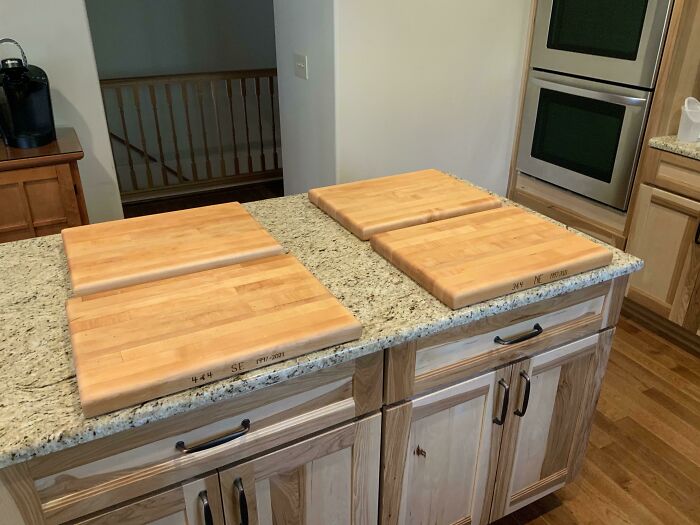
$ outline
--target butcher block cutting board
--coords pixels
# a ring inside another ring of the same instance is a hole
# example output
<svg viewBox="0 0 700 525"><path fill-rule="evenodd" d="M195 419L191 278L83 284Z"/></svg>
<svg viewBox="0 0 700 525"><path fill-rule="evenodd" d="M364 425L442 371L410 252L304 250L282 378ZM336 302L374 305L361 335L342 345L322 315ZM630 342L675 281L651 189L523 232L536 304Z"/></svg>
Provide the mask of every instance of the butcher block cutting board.
<svg viewBox="0 0 700 525"><path fill-rule="evenodd" d="M362 240L367 240L374 234L498 207L502 204L499 199L437 170L432 169L314 189L308 192L309 200Z"/></svg>
<svg viewBox="0 0 700 525"><path fill-rule="evenodd" d="M448 306L455 309L608 265L612 259L612 253L607 249L525 210L515 207L500 208L376 235L371 238L371 245L375 250Z"/></svg>
<svg viewBox="0 0 700 525"><path fill-rule="evenodd" d="M80 399L86 417L94 416L231 376L279 361L359 338L363 327L343 305L291 255L279 255L266 258L89 295L70 298L67 302L67 311Z"/></svg>
<svg viewBox="0 0 700 525"><path fill-rule="evenodd" d="M238 202L217 205L64 229L62 234L74 295L81 295L163 278L282 253L283 249L271 235L259 225Z"/></svg>

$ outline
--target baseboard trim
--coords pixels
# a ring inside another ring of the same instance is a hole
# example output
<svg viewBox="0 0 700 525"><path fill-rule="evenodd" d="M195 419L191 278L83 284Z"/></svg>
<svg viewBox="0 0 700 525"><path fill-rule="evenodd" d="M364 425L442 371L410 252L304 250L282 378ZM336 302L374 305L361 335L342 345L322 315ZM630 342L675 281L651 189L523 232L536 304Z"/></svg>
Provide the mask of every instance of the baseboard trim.
<svg viewBox="0 0 700 525"><path fill-rule="evenodd" d="M700 337L688 331L642 306L625 297L622 307L622 314L627 317L642 324L646 327L669 340L673 343L692 353L700 357Z"/></svg>

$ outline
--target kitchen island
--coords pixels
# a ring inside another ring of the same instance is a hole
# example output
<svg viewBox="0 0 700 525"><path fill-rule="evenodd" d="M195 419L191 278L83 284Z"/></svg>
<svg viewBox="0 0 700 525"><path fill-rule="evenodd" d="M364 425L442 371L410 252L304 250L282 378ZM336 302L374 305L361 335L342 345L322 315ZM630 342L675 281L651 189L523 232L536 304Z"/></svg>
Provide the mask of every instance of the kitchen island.
<svg viewBox="0 0 700 525"><path fill-rule="evenodd" d="M602 268L452 311L310 203L304 194L246 204L248 211L287 249L297 257L364 325L361 339L95 418L83 417L72 362L64 304L71 292L60 235L0 245L0 266L4 270L0 298L0 377L5 385L0 410L3 431L0 440L0 510L20 523L60 523L95 515L88 523L149 522L181 514L180 523L197 523L207 511L215 523L242 522L243 507L258 515L251 522L268 523L269 512L282 512L278 498L291 485L302 498L304 482L317 475L338 500L332 508L307 509L306 523L322 523L332 512L339 522L374 523L381 507L381 523L421 523L420 507L436 506L435 498L444 497L443 520L483 524L555 489L572 477L588 436L587 417L592 415L628 274L642 268L641 260L613 249L613 263ZM445 463L464 470L445 474L452 485L466 488L468 507L455 509L454 495L420 494L419 461L430 460L433 477L442 468L431 460L440 450L430 446L429 426L478 430L473 444L462 434L466 448L444 450ZM538 462L549 463L524 490L521 486L531 474L520 469L524 439L546 442ZM198 443L233 432L241 437L189 454L176 449L175 442ZM535 427L511 413L525 410L525 375L532 384L530 411ZM496 336L506 343L535 327L544 329L520 343L493 344ZM542 417L567 430L561 439L548 435ZM578 410L573 419L557 421L573 405ZM553 385L551 400L538 385ZM512 448L514 461L497 460L502 456ZM557 455L571 464L568 470L557 464ZM384 446L384 463L380 466L379 449ZM339 480L325 479L333 471ZM380 476L384 487L379 503Z"/></svg>

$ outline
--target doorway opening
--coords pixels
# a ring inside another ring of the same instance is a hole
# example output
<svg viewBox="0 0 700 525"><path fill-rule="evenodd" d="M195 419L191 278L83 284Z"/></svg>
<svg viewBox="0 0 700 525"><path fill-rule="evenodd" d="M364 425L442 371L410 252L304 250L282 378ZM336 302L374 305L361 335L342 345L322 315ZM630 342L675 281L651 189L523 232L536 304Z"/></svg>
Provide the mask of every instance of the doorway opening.
<svg viewBox="0 0 700 525"><path fill-rule="evenodd" d="M111 144L125 217L129 217L230 201L243 202L282 195L282 164L275 45L273 0L207 0L200 2L185 0L86 0L88 14Z"/></svg>

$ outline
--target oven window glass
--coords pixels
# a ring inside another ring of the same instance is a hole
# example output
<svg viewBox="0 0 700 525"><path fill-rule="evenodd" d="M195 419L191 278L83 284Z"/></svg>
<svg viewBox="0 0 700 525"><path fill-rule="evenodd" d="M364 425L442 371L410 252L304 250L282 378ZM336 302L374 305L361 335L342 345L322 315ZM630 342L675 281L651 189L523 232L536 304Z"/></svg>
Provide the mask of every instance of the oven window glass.
<svg viewBox="0 0 700 525"><path fill-rule="evenodd" d="M531 153L532 157L545 161L607 183L611 181L619 141L625 113L624 106L541 88L540 93Z"/></svg>
<svg viewBox="0 0 700 525"><path fill-rule="evenodd" d="M646 13L648 0L553 0L547 47L554 49L629 60L636 60Z"/></svg>

